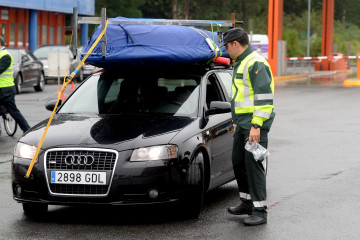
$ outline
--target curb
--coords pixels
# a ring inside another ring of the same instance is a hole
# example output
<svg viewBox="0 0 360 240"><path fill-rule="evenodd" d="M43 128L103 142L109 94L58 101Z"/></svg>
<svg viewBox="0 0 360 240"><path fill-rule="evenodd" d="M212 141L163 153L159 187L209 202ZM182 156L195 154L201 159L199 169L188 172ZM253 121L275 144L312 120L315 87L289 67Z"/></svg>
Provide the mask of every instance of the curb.
<svg viewBox="0 0 360 240"><path fill-rule="evenodd" d="M274 81L276 82L290 80L299 80L305 78L309 77L307 76L309 75L293 75L289 76L284 76L278 77L274 77Z"/></svg>
<svg viewBox="0 0 360 240"><path fill-rule="evenodd" d="M279 82L291 80L297 81L295 80L303 80L304 78L315 77L327 76L331 75L344 73L348 74L352 74L354 70L350 69L346 69L348 70L344 70L326 71L318 71L303 75L292 75L288 76L274 77L274 81L277 82Z"/></svg>
<svg viewBox="0 0 360 240"><path fill-rule="evenodd" d="M360 79L354 78L350 78L352 79L348 79L344 80L343 85L345 87L360 87Z"/></svg>

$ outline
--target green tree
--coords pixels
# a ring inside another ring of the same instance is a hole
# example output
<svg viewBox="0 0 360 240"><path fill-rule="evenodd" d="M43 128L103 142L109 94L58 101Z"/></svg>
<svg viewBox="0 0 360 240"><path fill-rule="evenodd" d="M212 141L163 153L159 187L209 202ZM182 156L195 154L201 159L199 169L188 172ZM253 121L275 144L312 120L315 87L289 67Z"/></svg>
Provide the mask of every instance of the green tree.
<svg viewBox="0 0 360 240"><path fill-rule="evenodd" d="M283 40L287 41L287 56L301 56L302 54L302 50L300 49L300 45L298 37L298 33L296 30L292 29L293 30L284 30L283 33Z"/></svg>
<svg viewBox="0 0 360 240"><path fill-rule="evenodd" d="M112 18L120 16L131 18L139 18L143 16L139 6L143 6L145 2L145 0L133 0L129 1L117 0L96 0L95 3L95 12L97 16L100 16L101 12L101 8L106 8L107 13L107 17Z"/></svg>

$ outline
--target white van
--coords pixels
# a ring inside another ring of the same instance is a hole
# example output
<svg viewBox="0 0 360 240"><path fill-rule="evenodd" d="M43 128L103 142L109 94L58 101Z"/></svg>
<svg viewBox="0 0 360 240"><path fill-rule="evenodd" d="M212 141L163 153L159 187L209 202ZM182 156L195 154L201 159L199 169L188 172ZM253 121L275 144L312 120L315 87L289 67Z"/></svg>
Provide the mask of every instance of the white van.
<svg viewBox="0 0 360 240"><path fill-rule="evenodd" d="M254 50L261 54L263 56L267 59L268 59L268 36L264 34L250 34L249 36L250 44Z"/></svg>

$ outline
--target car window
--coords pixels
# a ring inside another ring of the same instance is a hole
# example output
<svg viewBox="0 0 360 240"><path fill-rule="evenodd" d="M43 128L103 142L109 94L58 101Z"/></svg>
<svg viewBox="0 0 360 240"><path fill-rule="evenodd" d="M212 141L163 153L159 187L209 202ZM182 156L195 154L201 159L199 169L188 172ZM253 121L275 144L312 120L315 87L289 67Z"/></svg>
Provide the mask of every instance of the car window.
<svg viewBox="0 0 360 240"><path fill-rule="evenodd" d="M192 116L197 114L199 99L199 89L200 77L161 77L157 76L149 77L138 76L116 77L111 75L104 74L100 75L93 75L71 96L61 109L59 113L85 113L108 114L136 113L139 114L170 114L176 116Z"/></svg>
<svg viewBox="0 0 360 240"><path fill-rule="evenodd" d="M27 56L29 58L28 61L32 61L33 59L29 56L25 50L20 50L22 60L23 58L24 60L24 56Z"/></svg>
<svg viewBox="0 0 360 240"><path fill-rule="evenodd" d="M13 58L13 62L15 63L19 62L19 52L18 50L8 49L7 49L9 53L10 53Z"/></svg>
<svg viewBox="0 0 360 240"><path fill-rule="evenodd" d="M232 75L228 72L218 72L218 73L220 80L223 84L225 88L226 92L230 99L232 96Z"/></svg>
<svg viewBox="0 0 360 240"><path fill-rule="evenodd" d="M69 53L69 51L67 47L65 46L44 46L46 47L41 47L35 50L34 53L35 56L40 59L46 59L48 57L48 53Z"/></svg>
<svg viewBox="0 0 360 240"><path fill-rule="evenodd" d="M38 59L33 55L34 54L29 51L26 51L27 55L31 58L29 59L36 60Z"/></svg>
<svg viewBox="0 0 360 240"><path fill-rule="evenodd" d="M221 101L225 100L222 97L221 92L219 88L215 74L211 74L208 78L207 82L206 93L206 102L208 109L210 105L211 100L212 101Z"/></svg>

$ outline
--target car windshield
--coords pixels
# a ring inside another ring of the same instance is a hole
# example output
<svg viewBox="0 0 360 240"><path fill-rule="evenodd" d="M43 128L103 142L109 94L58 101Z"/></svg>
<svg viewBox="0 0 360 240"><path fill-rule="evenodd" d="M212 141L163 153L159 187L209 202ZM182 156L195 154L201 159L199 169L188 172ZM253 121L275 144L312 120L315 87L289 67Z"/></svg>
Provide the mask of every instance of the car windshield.
<svg viewBox="0 0 360 240"><path fill-rule="evenodd" d="M48 53L69 53L69 51L67 47L65 46L44 46L46 47L41 47L37 49L34 51L34 55L39 59L44 59L48 58Z"/></svg>
<svg viewBox="0 0 360 240"><path fill-rule="evenodd" d="M84 113L107 114L121 114L125 113L148 114L168 114L176 116L196 116L198 110L199 96L199 86L201 77L197 76L176 77L162 76L141 76L119 77L109 74L102 73L94 75L81 85L77 90L60 109L59 113Z"/></svg>
<svg viewBox="0 0 360 240"><path fill-rule="evenodd" d="M19 61L19 52L18 50L8 49L7 49L9 53L10 53L13 58L13 62L16 63L20 62Z"/></svg>

